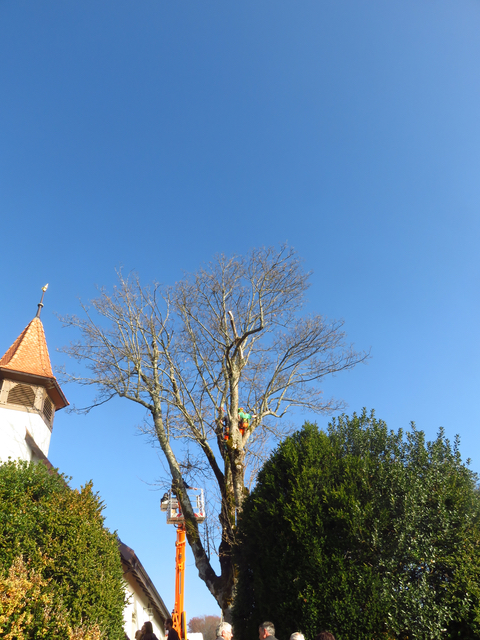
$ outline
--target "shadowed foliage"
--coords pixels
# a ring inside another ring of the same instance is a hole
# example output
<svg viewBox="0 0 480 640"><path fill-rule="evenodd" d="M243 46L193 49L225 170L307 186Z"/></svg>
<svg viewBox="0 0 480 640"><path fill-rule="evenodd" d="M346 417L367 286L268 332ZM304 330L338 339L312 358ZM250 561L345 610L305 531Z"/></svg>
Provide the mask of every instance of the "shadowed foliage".
<svg viewBox="0 0 480 640"><path fill-rule="evenodd" d="M236 640L252 639L259 622L265 618L277 622L279 640L287 640L293 630L301 629L310 639L322 628L330 628L338 640L461 638L474 640L480 636L480 505L476 475L462 463L457 442L452 446L441 430L435 441L426 443L424 434L413 427L408 433L388 431L386 424L365 413L351 418L344 416L330 424L327 434L311 424L284 441L261 470L255 490L245 502L239 526L240 543L237 550L238 584L234 616Z"/></svg>

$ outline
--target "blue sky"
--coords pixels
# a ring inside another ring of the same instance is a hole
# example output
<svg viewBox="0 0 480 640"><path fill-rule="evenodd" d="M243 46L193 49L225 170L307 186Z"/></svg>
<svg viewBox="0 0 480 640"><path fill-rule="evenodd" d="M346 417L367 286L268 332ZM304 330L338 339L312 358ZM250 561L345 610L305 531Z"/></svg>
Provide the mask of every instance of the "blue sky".
<svg viewBox="0 0 480 640"><path fill-rule="evenodd" d="M419 0L212 1L118 0L0 0L0 263L2 275L0 351L4 352L35 314L41 286L50 282L42 317L54 366L66 361L56 350L71 339L54 315L79 312L78 297L85 301L95 295L95 285L113 286L116 267L138 271L142 280L172 283L221 251L228 254L286 242L296 248L312 275L308 310L344 320L348 337L358 349L372 349L369 363L325 383L326 391L346 400L349 412L372 409L394 430L413 421L432 438L442 425L449 437L461 434L461 451L480 472L478 399L479 373L480 116L480 3L471 1ZM158 454L135 431L143 412L119 400L83 417L61 412L56 418L49 458L80 485L92 478L106 505L107 524L138 554L168 606L173 607L175 533L158 510L159 495L151 485L163 473ZM186 616L216 613L216 604L198 578L191 556L186 577ZM82 404L86 392L70 385L63 390L72 403Z"/></svg>

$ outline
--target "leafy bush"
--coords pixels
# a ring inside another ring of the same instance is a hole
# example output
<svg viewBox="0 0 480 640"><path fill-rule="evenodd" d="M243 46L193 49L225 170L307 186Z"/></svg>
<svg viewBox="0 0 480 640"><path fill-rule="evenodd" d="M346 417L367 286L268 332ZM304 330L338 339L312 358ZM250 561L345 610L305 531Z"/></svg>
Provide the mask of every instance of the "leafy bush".
<svg viewBox="0 0 480 640"><path fill-rule="evenodd" d="M6 576L0 577L0 628L3 640L25 640L29 638L68 638L68 640L101 640L102 636L98 624L78 626L74 628L70 626L68 613L61 601L57 596L58 603L54 605L54 591L48 588L50 584L34 569L28 569L21 556L12 564Z"/></svg>
<svg viewBox="0 0 480 640"><path fill-rule="evenodd" d="M457 442L452 447L441 431L434 442L425 442L424 433L413 428L408 434L389 432L385 423L365 413L332 421L327 434L310 424L281 444L259 474L257 486L247 500L239 524L240 544L237 551L238 584L234 615L236 640L254 637L258 624L264 619L273 619L279 627L278 637L286 640L292 631L302 629L310 639L321 629L330 628L338 640L461 638L465 640L480 637L480 505L476 476L462 463Z"/></svg>
<svg viewBox="0 0 480 640"><path fill-rule="evenodd" d="M42 638L55 639L107 638L113 640L123 640L123 618L124 596L122 570L116 537L103 526L102 504L89 483L79 491L70 489L64 476L50 471L42 464L10 461L0 466L0 636L8 638Z"/></svg>

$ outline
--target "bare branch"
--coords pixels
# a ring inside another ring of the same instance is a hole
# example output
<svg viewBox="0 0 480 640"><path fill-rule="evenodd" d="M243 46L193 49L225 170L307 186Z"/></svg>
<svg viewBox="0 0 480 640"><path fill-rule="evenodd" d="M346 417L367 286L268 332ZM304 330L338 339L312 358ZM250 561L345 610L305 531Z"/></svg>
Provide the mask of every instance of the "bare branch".
<svg viewBox="0 0 480 640"><path fill-rule="evenodd" d="M293 249L283 245L279 250L272 248L253 249L248 255L227 257L221 254L193 275L188 275L171 288L160 285L142 286L137 275L118 273L118 283L110 294L103 288L89 306L82 305L83 315L62 317L63 325L78 331L79 339L62 349L82 366L82 373L66 376L71 382L98 387L98 396L85 412L115 396L127 398L145 408L152 419L146 430L159 444L188 522L188 538L200 574L227 615L232 601L234 574L231 556L237 512L241 509L247 486L251 486L272 446L292 428L284 419L294 408L319 413L327 413L340 406L338 401L323 398L320 384L324 376L350 369L369 356L344 345L343 321L328 321L320 315L304 317L300 315L309 278ZM217 499L220 576L216 575L209 562L212 522L209 526L208 550L204 546L187 496L182 494L183 480L195 476L206 482L211 500ZM183 453L178 451L179 442L184 446Z"/></svg>

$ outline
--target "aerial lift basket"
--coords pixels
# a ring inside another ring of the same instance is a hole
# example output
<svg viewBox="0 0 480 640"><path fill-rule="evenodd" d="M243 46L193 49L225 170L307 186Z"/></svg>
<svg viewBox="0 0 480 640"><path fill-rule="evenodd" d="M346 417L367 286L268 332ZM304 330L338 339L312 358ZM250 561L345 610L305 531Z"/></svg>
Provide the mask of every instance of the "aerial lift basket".
<svg viewBox="0 0 480 640"><path fill-rule="evenodd" d="M177 524L184 523L185 519L180 506L179 502L173 492L169 491L161 502L161 510L167 512L167 524ZM199 523L205 521L205 515L204 494L203 489L195 488L187 488L186 491L192 505L195 517Z"/></svg>

